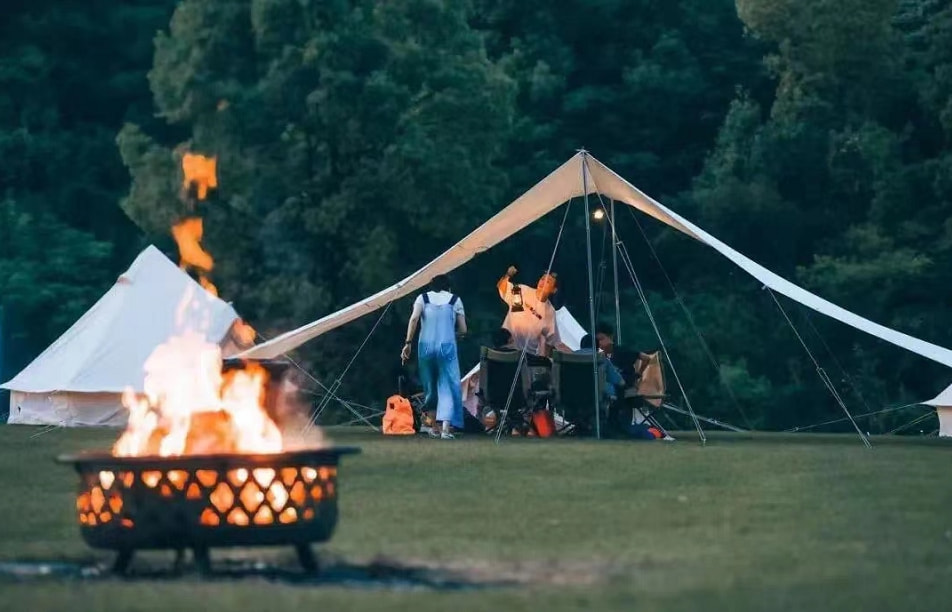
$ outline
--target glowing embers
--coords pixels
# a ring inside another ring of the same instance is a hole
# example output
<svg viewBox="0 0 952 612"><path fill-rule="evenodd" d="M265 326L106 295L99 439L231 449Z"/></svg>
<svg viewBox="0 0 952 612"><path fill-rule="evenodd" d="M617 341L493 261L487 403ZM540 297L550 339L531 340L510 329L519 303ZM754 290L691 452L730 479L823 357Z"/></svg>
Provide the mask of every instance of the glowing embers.
<svg viewBox="0 0 952 612"><path fill-rule="evenodd" d="M123 457L101 454L59 457L58 462L73 464L79 473L79 489L74 500L81 536L91 547L119 551L113 570L123 573L138 550L193 548L196 562L208 569L208 549L229 546L294 546L304 570L315 571L316 565L309 545L329 540L337 522L336 465L340 456L355 453L357 448L332 448L253 454L212 454L200 456L163 457L159 456Z"/></svg>
<svg viewBox="0 0 952 612"><path fill-rule="evenodd" d="M210 500L209 500L213 507L223 514L227 512L234 505L234 494L231 488L226 483L221 482L210 495Z"/></svg>
<svg viewBox="0 0 952 612"><path fill-rule="evenodd" d="M234 525L243 526L247 526L249 523L248 515L241 509L236 507L228 514L227 518L227 522Z"/></svg>
<svg viewBox="0 0 952 612"><path fill-rule="evenodd" d="M333 497L336 468L285 467L277 469L269 468L233 469L221 474L208 470L197 470L194 479L201 483L207 493L209 506L203 509L199 522L206 526L231 525L236 526L286 524L314 520L316 507L322 502ZM197 483L191 482L186 490L192 492Z"/></svg>
<svg viewBox="0 0 952 612"><path fill-rule="evenodd" d="M118 480L115 473L110 471L101 471L95 474L88 474L85 479L86 488L77 496L76 505L79 523L92 526L114 522L124 525L129 524L129 519L121 515L124 505L121 489L125 487L125 483L129 481L128 473L120 473Z"/></svg>
<svg viewBox="0 0 952 612"><path fill-rule="evenodd" d="M125 503L127 491L138 490L139 500L143 494L166 500L170 503L186 502L199 505L198 525L211 528L228 525L241 527L250 526L289 525L303 521L313 521L318 514L318 506L334 497L337 472L336 467L322 466L236 468L220 471L212 469L186 469L126 471L102 471L89 473L84 478L85 487L75 499L79 523L86 526L113 524L129 529L136 524L135 511Z"/></svg>

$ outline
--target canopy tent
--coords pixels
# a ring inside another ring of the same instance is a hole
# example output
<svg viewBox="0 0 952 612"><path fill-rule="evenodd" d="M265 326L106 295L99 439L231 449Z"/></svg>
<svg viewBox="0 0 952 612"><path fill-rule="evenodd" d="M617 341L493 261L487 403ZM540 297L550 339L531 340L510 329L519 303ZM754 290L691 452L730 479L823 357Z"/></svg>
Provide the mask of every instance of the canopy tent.
<svg viewBox="0 0 952 612"><path fill-rule="evenodd" d="M124 425L127 414L121 403L121 394L127 387L142 393L144 381L143 365L155 348L175 334L188 330L203 332L208 339L217 342L229 342L231 326L239 316L230 305L210 294L156 248L151 245L140 253L129 268L116 282L81 318L13 379L0 386L11 391L9 423L62 425L67 426Z"/></svg>
<svg viewBox="0 0 952 612"><path fill-rule="evenodd" d="M935 407L939 421L939 431L938 435L941 437L952 437L952 384L936 397L922 404Z"/></svg>
<svg viewBox="0 0 952 612"><path fill-rule="evenodd" d="M875 323L819 297L777 275L741 254L643 193L586 152L581 151L493 217L427 265L399 282L359 302L244 351L239 356L253 358L275 358L288 352L308 341L382 307L393 301L423 288L434 276L452 271L571 199L588 194L600 194L612 200L626 204L711 247L769 288L818 312L886 341L939 363L952 367L952 351Z"/></svg>

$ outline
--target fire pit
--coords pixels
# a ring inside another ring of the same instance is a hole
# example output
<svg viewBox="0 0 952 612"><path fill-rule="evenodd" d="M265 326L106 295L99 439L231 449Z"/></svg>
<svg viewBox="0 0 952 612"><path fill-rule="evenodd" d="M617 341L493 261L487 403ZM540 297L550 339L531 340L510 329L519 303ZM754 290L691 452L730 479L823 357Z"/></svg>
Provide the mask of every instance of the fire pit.
<svg viewBox="0 0 952 612"><path fill-rule="evenodd" d="M181 561L185 549L192 549L199 570L210 572L209 548L229 546L294 545L304 570L314 572L318 567L309 544L329 540L337 521L337 466L341 455L359 453L359 449L349 446L266 454L226 454L165 457L143 456L119 457L103 453L60 456L58 462L73 464L81 478L76 504L82 537L91 547L118 551L113 570L124 573L137 549L172 549L178 552L177 563Z"/></svg>
<svg viewBox="0 0 952 612"><path fill-rule="evenodd" d="M209 548L218 546L293 545L304 568L313 571L317 565L309 544L329 540L337 521L337 465L342 455L359 452L357 448L329 446L310 419L309 406L295 399L295 386L288 376L289 361L223 358L253 344L256 330L212 300L219 293L209 277L215 261L202 247L203 220L193 214L172 225L172 234L179 248L180 266L194 276L174 313L175 330L164 342L156 346L143 363L143 380L130 382L121 399L129 414L126 426L110 452L59 457L58 462L72 464L81 477L76 505L82 536L90 546L118 551L113 569L124 573L137 549L174 549L180 564L186 548L192 548L199 570L210 571ZM186 152L181 161L189 211L217 185L216 158Z"/></svg>

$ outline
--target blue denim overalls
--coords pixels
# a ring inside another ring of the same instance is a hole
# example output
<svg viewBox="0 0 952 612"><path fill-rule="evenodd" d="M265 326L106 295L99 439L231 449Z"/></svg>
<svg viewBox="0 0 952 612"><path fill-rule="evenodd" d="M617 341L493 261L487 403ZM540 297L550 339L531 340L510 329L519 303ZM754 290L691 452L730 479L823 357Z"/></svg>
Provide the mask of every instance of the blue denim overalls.
<svg viewBox="0 0 952 612"><path fill-rule="evenodd" d="M436 421L449 421L453 427L463 428L463 408L461 392L461 384L456 342L454 306L458 298L455 294L447 304L438 305L430 303L428 291L422 295L424 305L418 347L418 362L420 378L425 392L425 404L429 411L436 405Z"/></svg>

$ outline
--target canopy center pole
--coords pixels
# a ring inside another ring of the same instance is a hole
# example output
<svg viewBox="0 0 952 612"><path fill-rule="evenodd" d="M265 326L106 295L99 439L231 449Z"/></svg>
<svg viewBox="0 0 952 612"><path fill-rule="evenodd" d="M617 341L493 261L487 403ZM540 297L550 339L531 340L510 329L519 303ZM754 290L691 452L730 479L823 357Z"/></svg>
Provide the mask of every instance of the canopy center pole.
<svg viewBox="0 0 952 612"><path fill-rule="evenodd" d="M582 148L581 153L582 186L584 203L587 253L588 279L590 331L592 344L592 357L595 409L595 424L596 438L600 439L601 402L598 371L598 353L594 339L596 323L595 318L594 275L592 255L590 205L589 207L588 188L587 152ZM617 291L616 293L616 310L617 308ZM613 243L615 238L613 230ZM617 275L616 277L616 289L617 287Z"/></svg>
<svg viewBox="0 0 952 612"><path fill-rule="evenodd" d="M612 254L615 308L615 342L620 345L623 344L622 336L621 319L619 288L618 263L617 259L619 244L616 230L615 207L615 200L611 198L610 205L611 233L612 233Z"/></svg>

